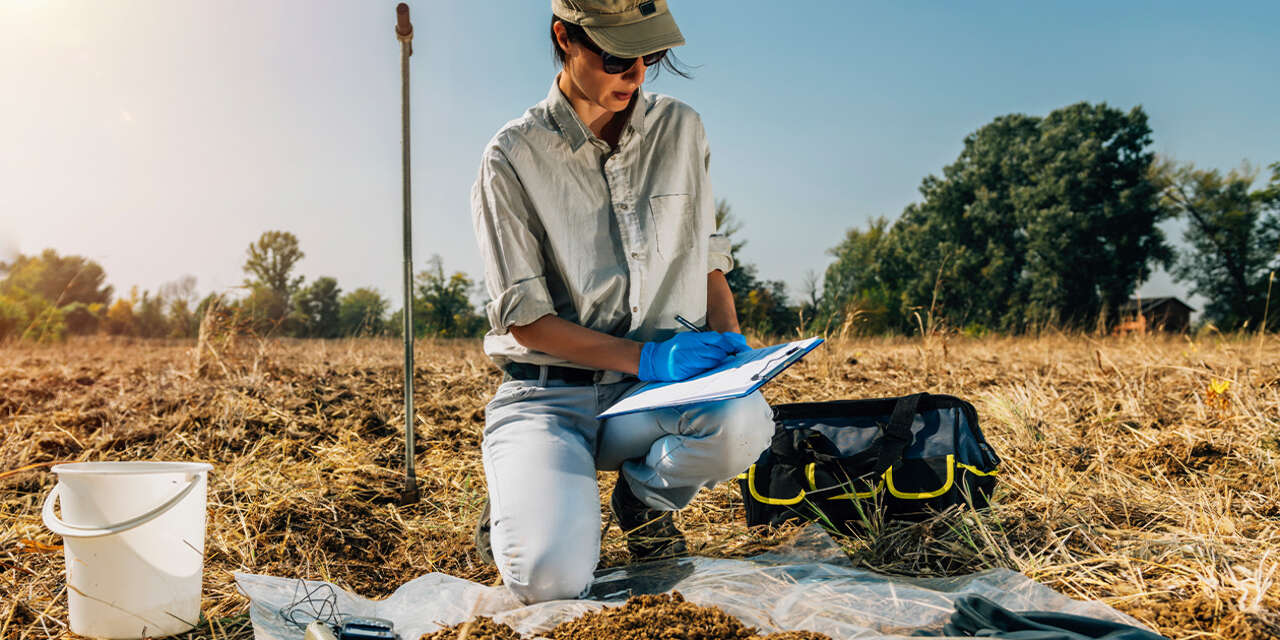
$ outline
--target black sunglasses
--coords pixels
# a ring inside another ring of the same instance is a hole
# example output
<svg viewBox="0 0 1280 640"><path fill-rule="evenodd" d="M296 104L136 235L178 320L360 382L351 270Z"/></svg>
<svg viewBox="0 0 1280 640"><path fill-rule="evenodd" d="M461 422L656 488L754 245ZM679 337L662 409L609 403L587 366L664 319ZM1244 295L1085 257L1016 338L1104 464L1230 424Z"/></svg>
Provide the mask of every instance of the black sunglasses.
<svg viewBox="0 0 1280 640"><path fill-rule="evenodd" d="M623 58L604 51L584 34L579 43L602 58L604 72L608 74L620 74L631 68L634 64L637 58ZM666 56L668 49L663 50L648 54L641 57L646 67L652 66L660 62Z"/></svg>

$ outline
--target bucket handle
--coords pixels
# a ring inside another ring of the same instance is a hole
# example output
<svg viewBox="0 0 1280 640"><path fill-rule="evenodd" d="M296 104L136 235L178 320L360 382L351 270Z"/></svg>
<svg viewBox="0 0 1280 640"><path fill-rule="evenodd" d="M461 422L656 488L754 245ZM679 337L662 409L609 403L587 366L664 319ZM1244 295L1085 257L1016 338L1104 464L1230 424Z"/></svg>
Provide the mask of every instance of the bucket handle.
<svg viewBox="0 0 1280 640"><path fill-rule="evenodd" d="M63 486L61 482L55 485L46 498L43 505L42 516L45 526L54 533L64 537L85 538L101 537L127 531L153 520L171 509L184 499L199 483L202 474L193 474L189 482L177 495L155 508L139 516L114 524L101 527L83 527L64 522L54 512L54 505L61 493Z"/></svg>

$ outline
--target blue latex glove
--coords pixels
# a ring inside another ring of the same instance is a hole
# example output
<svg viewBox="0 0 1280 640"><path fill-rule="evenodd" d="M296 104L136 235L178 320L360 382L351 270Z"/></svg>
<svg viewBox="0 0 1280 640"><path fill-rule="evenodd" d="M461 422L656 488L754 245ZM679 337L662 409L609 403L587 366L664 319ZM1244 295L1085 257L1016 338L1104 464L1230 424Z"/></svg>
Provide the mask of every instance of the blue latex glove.
<svg viewBox="0 0 1280 640"><path fill-rule="evenodd" d="M751 350L745 338L741 333L733 332L723 332L722 334L732 343L734 347L730 352L731 354Z"/></svg>
<svg viewBox="0 0 1280 640"><path fill-rule="evenodd" d="M744 350L745 341L740 334L712 332L682 332L663 342L648 342L643 345L637 376L643 381L673 381L682 380L706 371L720 364L731 354Z"/></svg>

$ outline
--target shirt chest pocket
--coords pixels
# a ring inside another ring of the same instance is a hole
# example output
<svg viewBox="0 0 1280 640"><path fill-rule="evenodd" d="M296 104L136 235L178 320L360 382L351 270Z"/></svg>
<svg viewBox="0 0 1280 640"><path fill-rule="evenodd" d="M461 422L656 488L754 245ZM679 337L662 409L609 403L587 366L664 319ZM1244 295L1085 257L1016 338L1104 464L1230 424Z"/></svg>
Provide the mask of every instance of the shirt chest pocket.
<svg viewBox="0 0 1280 640"><path fill-rule="evenodd" d="M697 230L697 222L693 207L693 198L687 194L649 196L650 221L656 243L656 249L659 256L665 260L690 252L695 246Z"/></svg>

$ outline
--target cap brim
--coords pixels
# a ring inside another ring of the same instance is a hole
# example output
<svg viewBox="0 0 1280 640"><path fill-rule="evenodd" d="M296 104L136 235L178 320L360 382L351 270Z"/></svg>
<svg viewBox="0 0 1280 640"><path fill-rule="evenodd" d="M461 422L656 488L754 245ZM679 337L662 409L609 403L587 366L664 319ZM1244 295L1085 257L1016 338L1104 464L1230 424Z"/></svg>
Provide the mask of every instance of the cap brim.
<svg viewBox="0 0 1280 640"><path fill-rule="evenodd" d="M639 22L625 25L605 27L583 27L592 40L604 50L614 55L622 57L637 57L685 44L684 38L669 11Z"/></svg>

